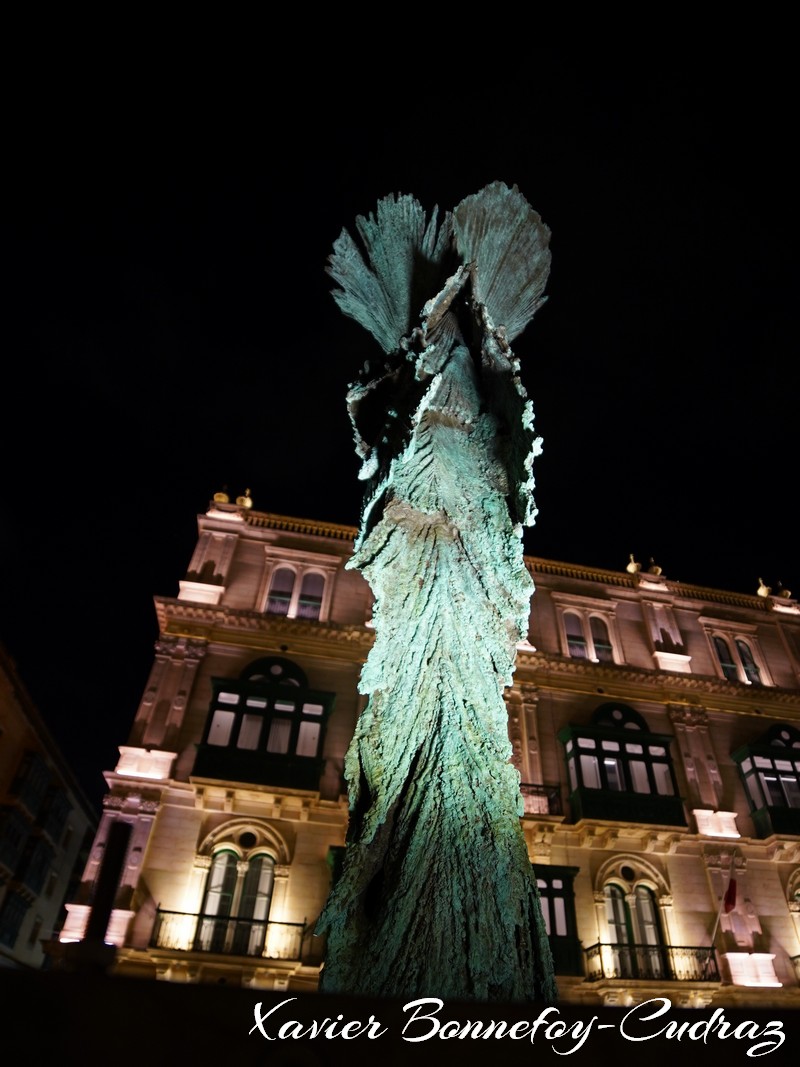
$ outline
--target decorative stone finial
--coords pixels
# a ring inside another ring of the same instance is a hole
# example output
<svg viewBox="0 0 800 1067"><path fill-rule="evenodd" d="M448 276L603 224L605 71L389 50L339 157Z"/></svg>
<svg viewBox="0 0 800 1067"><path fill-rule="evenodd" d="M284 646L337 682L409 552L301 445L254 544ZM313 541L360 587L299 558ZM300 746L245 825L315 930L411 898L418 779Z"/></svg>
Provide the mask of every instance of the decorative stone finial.
<svg viewBox="0 0 800 1067"><path fill-rule="evenodd" d="M641 564L636 561L632 552L629 556L629 562L626 567L627 572L634 574L638 573L641 569Z"/></svg>
<svg viewBox="0 0 800 1067"><path fill-rule="evenodd" d="M229 497L226 491L221 491L214 494L213 499L213 503L220 503L225 504L229 503Z"/></svg>
<svg viewBox="0 0 800 1067"><path fill-rule="evenodd" d="M792 593L790 589L784 588L780 579L777 584L777 595L782 598L787 599L791 599Z"/></svg>
<svg viewBox="0 0 800 1067"><path fill-rule="evenodd" d="M759 577L758 581L759 583L757 590L757 595L764 597L768 597L771 592L771 587L767 586L763 581L763 579Z"/></svg>
<svg viewBox="0 0 800 1067"><path fill-rule="evenodd" d="M662 572L662 568L655 563L653 557L650 557L649 561L650 565L648 569L648 574L659 576Z"/></svg>
<svg viewBox="0 0 800 1067"><path fill-rule="evenodd" d="M241 507L252 508L253 502L250 496L250 492L249 488L245 490L245 495L236 497L236 504Z"/></svg>

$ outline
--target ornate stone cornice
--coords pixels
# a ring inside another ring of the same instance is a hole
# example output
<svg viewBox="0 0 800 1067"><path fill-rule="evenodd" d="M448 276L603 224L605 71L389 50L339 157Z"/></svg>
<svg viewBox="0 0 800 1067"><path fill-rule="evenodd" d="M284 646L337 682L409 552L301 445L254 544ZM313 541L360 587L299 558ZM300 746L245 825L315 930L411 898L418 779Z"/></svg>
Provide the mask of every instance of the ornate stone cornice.
<svg viewBox="0 0 800 1067"><path fill-rule="evenodd" d="M780 706L782 714L791 709L800 715L800 690L765 686L754 687L740 682L684 673L641 669L627 665L601 664L537 650L532 653L518 652L516 686L532 682L542 689L548 688L546 678L582 681L581 689L590 688L606 683L612 693L615 685L640 686L648 691L648 699L670 703L670 694L693 693L719 697L732 712L740 702L746 702L748 707L739 709L751 713L755 704L759 709Z"/></svg>
<svg viewBox="0 0 800 1067"><path fill-rule="evenodd" d="M549 575L593 582L605 585L625 588L635 591L639 585L639 577L634 575L534 557L526 555L525 564L534 579L539 575ZM681 583L663 579L663 590L679 599L700 600L747 608L765 613L771 607L762 596L742 594Z"/></svg>
<svg viewBox="0 0 800 1067"><path fill-rule="evenodd" d="M367 652L374 641L374 631L366 626L287 618L255 611L218 605L201 604L163 597L155 597L155 604L160 630L167 638L182 636L204 641L212 640L212 632L222 630L240 634L268 634L276 637L305 638L341 645L352 645Z"/></svg>
<svg viewBox="0 0 800 1067"><path fill-rule="evenodd" d="M323 537L340 541L355 541L359 529L353 526L239 508L238 512L244 522L248 526ZM537 575L548 575L564 577L635 590L639 587L641 576L626 573L527 556L524 564L535 579ZM664 591L682 599L703 600L752 609L761 612L768 611L773 605L767 602L767 598L698 586L662 579Z"/></svg>
<svg viewBox="0 0 800 1067"><path fill-rule="evenodd" d="M552 575L587 581L592 581L604 584L625 587L632 589L636 589L636 583L632 577L625 573L608 571L529 556L525 556L524 560L526 568L535 580L538 575Z"/></svg>
<svg viewBox="0 0 800 1067"><path fill-rule="evenodd" d="M275 529L296 533L307 534L345 541L354 541L358 533L357 528L349 526L306 519L254 511L243 511L243 517L246 525L256 527Z"/></svg>

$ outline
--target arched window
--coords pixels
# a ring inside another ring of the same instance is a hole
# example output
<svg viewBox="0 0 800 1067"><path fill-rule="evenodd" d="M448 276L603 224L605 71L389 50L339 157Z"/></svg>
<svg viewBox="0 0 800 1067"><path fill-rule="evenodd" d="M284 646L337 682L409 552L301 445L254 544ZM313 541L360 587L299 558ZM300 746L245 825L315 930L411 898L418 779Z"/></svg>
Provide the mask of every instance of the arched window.
<svg viewBox="0 0 800 1067"><path fill-rule="evenodd" d="M707 633L712 644L724 678L731 681L760 686L772 684L766 664L762 655L755 635L744 637L732 632L718 632Z"/></svg>
<svg viewBox="0 0 800 1067"><path fill-rule="evenodd" d="M194 948L199 951L255 956L262 955L266 938L274 878L274 859L264 852L251 856L247 862L241 861L237 853L229 849L222 849L214 854L208 874Z"/></svg>
<svg viewBox="0 0 800 1067"><path fill-rule="evenodd" d="M606 909L606 917L609 939L612 944L628 946L632 940L627 906L623 889L615 884L604 886L604 893Z"/></svg>
<svg viewBox="0 0 800 1067"><path fill-rule="evenodd" d="M719 636L714 636L713 641L719 662L725 678L734 681L738 681L738 675L737 668L732 655L728 644L726 640Z"/></svg>
<svg viewBox="0 0 800 1067"><path fill-rule="evenodd" d="M319 619L320 615L325 584L323 576L314 572L309 572L303 578L297 608L297 618Z"/></svg>
<svg viewBox="0 0 800 1067"><path fill-rule="evenodd" d="M656 979L664 977L666 970L664 947L655 896L650 888L640 884L635 887L633 894L627 895L618 884L609 884L604 887L608 932L613 951L615 977L646 979Z"/></svg>
<svg viewBox="0 0 800 1067"><path fill-rule="evenodd" d="M228 943L229 920L233 907L234 893L237 881L237 853L227 850L221 850L214 855L208 874L196 940L196 947L202 951L225 952Z"/></svg>
<svg viewBox="0 0 800 1067"><path fill-rule="evenodd" d="M306 571L302 565L296 570L284 565L276 568L272 575L267 596L266 613L284 616L290 618L319 620L322 616L326 579L323 574L315 570Z"/></svg>
<svg viewBox="0 0 800 1067"><path fill-rule="evenodd" d="M618 663L622 661L621 648L615 632L615 621L612 611L598 608L577 607L570 604L558 608L561 633L562 648L566 654L572 658L587 660L597 663Z"/></svg>
<svg viewBox="0 0 800 1067"><path fill-rule="evenodd" d="M572 612L566 612L564 615L564 624L567 637L567 642L569 655L574 658L587 658L587 644L583 632L581 619L578 615Z"/></svg>
<svg viewBox="0 0 800 1067"><path fill-rule="evenodd" d="M274 859L267 854L263 853L251 857L244 876L238 908L234 945L234 953L247 955L260 955L265 942L274 881Z"/></svg>
<svg viewBox="0 0 800 1067"><path fill-rule="evenodd" d="M736 639L735 643L738 651L747 680L752 684L758 685L762 684L760 671L755 661L752 650L748 644L742 639Z"/></svg>
<svg viewBox="0 0 800 1067"><path fill-rule="evenodd" d="M590 628L594 646L595 658L601 662L614 662L612 645L610 640L608 628L604 620L594 614L590 618Z"/></svg>
<svg viewBox="0 0 800 1067"><path fill-rule="evenodd" d="M267 613L284 616L288 614L295 583L295 573L288 568L282 567L275 570L270 585L267 604Z"/></svg>

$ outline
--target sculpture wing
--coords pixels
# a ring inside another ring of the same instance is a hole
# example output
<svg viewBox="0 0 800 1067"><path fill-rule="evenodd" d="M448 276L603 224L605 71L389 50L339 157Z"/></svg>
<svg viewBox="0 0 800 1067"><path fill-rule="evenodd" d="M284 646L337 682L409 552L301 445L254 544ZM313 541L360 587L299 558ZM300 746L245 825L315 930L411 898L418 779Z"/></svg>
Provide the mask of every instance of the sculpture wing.
<svg viewBox="0 0 800 1067"><path fill-rule="evenodd" d="M357 232L363 245L363 251L347 231L343 230L329 259L328 272L339 285L333 296L343 313L358 322L371 333L386 353L397 351L401 338L408 335L417 323L422 304L441 287L452 238L452 216L446 212L439 227L437 207L428 222L424 209L414 197L407 195L391 195L378 202L376 213L356 220Z"/></svg>
<svg viewBox="0 0 800 1067"><path fill-rule="evenodd" d="M495 182L465 199L454 210L454 230L456 247L463 262L477 264L473 293L478 302L484 305L495 326L504 326L509 343L519 335L544 301L544 289L550 268L549 229L514 185L510 190L503 182Z"/></svg>

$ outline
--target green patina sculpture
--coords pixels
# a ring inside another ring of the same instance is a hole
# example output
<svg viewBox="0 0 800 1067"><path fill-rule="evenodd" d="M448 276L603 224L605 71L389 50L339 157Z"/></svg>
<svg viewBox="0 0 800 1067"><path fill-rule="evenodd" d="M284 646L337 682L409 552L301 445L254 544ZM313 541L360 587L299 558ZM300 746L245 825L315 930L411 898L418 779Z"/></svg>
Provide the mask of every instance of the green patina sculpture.
<svg viewBox="0 0 800 1067"><path fill-rule="evenodd" d="M520 821L519 774L511 764L503 689L511 683L517 644L526 634L533 583L523 562L521 527L534 522L532 463L541 446L533 431L533 415L510 346L541 304L549 267L548 230L518 190L494 182L439 219L436 208L429 219L413 196L390 196L379 202L376 215L356 220L363 251L345 230L335 243L328 270L340 288L333 293L342 311L371 332L386 354L377 366L367 365L347 397L367 491L352 566L361 570L375 593L375 642L362 673L360 690L370 696L345 759L351 815L344 865L317 926L329 938L320 989L345 994L554 1001L552 960Z"/></svg>

